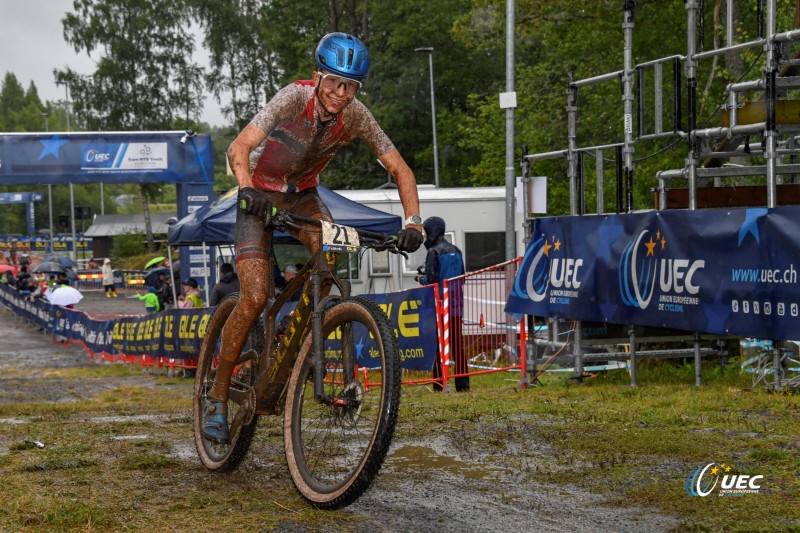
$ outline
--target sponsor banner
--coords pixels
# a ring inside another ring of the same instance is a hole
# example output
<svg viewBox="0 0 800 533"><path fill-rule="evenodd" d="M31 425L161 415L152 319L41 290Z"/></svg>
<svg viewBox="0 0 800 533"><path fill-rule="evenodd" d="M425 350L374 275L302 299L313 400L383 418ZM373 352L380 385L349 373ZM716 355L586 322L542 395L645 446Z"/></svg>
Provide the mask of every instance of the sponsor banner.
<svg viewBox="0 0 800 533"><path fill-rule="evenodd" d="M168 169L168 151L166 142L134 143L91 143L81 143L81 169L90 172L109 172L114 173L122 171L161 170Z"/></svg>
<svg viewBox="0 0 800 533"><path fill-rule="evenodd" d="M4 284L0 284L0 303L31 322L55 335L83 344L94 354L161 357L172 359L198 359L208 323L215 308L176 309L140 316L121 316L106 320L95 319L80 310L54 306L41 299L31 302L29 298ZM403 292L364 296L374 300L386 313L399 342L402 368L410 370L431 370L437 350L437 336L433 287L421 287ZM374 345L364 331L362 348L359 355L359 365L368 367L376 352ZM279 318L294 307L288 303L281 311Z"/></svg>
<svg viewBox="0 0 800 533"><path fill-rule="evenodd" d="M190 142L180 143L185 132L58 132L45 133L0 134L0 177L8 185L83 183L165 183L201 182L205 181L203 167L209 172L213 167L210 139L209 135L195 135ZM185 211L179 211L185 217Z"/></svg>
<svg viewBox="0 0 800 533"><path fill-rule="evenodd" d="M777 339L798 338L797 326L800 315L800 244L796 238L800 231L800 206L785 206L772 209L764 208L684 211L676 210L628 214L541 218L536 220L530 241L506 305L506 312L590 321L672 328L707 333Z"/></svg>
<svg viewBox="0 0 800 533"><path fill-rule="evenodd" d="M377 303L388 316L398 341L402 368L408 370L419 370L428 371L432 369L437 352L438 336L436 325L435 297L432 285L394 293L364 295ZM359 358L359 365L370 367L370 359L374 360L375 349L368 338L364 338L365 345Z"/></svg>
<svg viewBox="0 0 800 533"><path fill-rule="evenodd" d="M0 304L11 310L17 315L41 328L48 330L52 327L53 319L51 311L53 307L50 303L40 299L31 301L29 296L14 289L9 287L5 283L0 283Z"/></svg>

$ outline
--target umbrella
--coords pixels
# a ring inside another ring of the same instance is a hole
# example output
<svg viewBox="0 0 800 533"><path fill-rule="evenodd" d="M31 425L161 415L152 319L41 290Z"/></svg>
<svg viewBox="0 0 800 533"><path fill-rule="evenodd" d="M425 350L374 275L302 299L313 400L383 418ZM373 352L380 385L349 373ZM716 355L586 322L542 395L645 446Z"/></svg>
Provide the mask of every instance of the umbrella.
<svg viewBox="0 0 800 533"><path fill-rule="evenodd" d="M44 258L43 262L51 262L58 263L61 267L65 268L71 268L75 266L75 264L73 260L69 258L64 256L54 255L49 255Z"/></svg>
<svg viewBox="0 0 800 533"><path fill-rule="evenodd" d="M157 265L162 262L166 259L166 257L160 256L154 258L150 260L145 264L144 269L146 270Z"/></svg>
<svg viewBox="0 0 800 533"><path fill-rule="evenodd" d="M149 287L151 286L156 287L158 282L159 275L163 273L166 276L171 276L171 270L165 267L160 267L152 270L144 277L145 285Z"/></svg>
<svg viewBox="0 0 800 533"><path fill-rule="evenodd" d="M16 275L17 271L17 269L15 266L11 265L4 264L0 264L0 273L3 273L9 271Z"/></svg>
<svg viewBox="0 0 800 533"><path fill-rule="evenodd" d="M66 271L64 267L60 263L52 261L45 261L33 268L32 272L37 273L61 273Z"/></svg>
<svg viewBox="0 0 800 533"><path fill-rule="evenodd" d="M46 291L45 296L50 303L54 305L66 306L74 304L80 301L83 297L80 291L70 286L62 285L55 288L55 289Z"/></svg>

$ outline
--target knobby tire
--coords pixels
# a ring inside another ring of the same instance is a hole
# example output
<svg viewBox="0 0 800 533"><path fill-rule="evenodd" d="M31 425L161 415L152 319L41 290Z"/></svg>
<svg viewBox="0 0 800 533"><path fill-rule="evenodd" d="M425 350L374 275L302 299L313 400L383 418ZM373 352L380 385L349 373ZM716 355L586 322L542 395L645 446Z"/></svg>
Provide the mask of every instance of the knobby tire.
<svg viewBox="0 0 800 533"><path fill-rule="evenodd" d="M333 405L317 402L313 392L311 334L306 338L293 369L288 386L284 419L284 445L289 472L300 494L315 507L323 509L338 509L351 504L369 487L379 471L387 454L396 424L399 406L401 373L398 344L388 318L373 301L358 296L339 301L326 310L322 318L325 365L324 394L346 400L347 405ZM356 353L355 361L359 366L355 379L343 379L346 374L343 345L349 345ZM368 342L371 335L374 345ZM351 335L347 334L349 324Z"/></svg>

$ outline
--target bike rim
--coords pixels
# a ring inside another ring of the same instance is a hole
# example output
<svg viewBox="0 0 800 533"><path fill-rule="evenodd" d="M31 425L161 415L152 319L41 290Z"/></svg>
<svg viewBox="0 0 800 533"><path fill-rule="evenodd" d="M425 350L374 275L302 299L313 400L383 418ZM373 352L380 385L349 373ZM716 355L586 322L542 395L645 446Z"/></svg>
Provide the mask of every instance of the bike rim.
<svg viewBox="0 0 800 533"><path fill-rule="evenodd" d="M314 398L313 383L309 378L311 367L305 364L300 376L303 389L295 398L294 417L298 422L292 428L299 472L304 482L314 491L321 494L333 494L351 486L369 460L377 460L371 451L385 418L386 399L385 394L386 364L382 349L377 350L380 356L354 369L342 355L348 341L355 352L356 362L366 362L358 346L365 350L365 339L371 334L372 338L379 338L377 328L372 324L364 324L362 318L344 316L334 324L326 324L324 335L327 340L325 349L326 361L325 394L347 404L331 405L320 403ZM342 335L340 326L355 319L362 324L350 336ZM346 374L352 374L352 379L345 379Z"/></svg>

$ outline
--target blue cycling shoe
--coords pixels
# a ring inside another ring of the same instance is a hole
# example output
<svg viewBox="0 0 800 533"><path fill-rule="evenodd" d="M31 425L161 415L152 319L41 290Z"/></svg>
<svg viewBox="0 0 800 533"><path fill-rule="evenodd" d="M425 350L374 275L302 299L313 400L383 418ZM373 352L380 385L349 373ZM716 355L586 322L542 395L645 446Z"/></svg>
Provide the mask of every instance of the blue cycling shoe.
<svg viewBox="0 0 800 533"><path fill-rule="evenodd" d="M219 444L224 444L228 443L229 437L229 433L227 421L227 402L218 400L206 399L204 404L202 418L202 433L204 437L213 442Z"/></svg>

